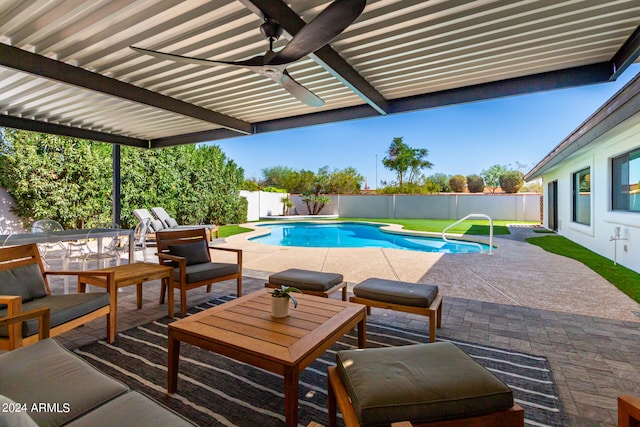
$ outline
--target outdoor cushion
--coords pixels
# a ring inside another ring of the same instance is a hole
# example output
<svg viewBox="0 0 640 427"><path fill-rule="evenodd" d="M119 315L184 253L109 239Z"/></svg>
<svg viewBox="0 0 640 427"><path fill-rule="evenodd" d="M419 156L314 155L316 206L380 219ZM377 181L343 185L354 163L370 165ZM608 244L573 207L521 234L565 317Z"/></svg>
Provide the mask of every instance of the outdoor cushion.
<svg viewBox="0 0 640 427"><path fill-rule="evenodd" d="M108 306L110 303L109 293L105 292L93 292L89 293L84 293L46 296L22 304L23 311L46 307L50 308L50 327L52 328L94 311L102 307ZM38 332L38 319L32 319L22 323L22 331L23 337L31 336ZM0 337L8 337L8 332L7 327L0 327ZM7 309L0 310L0 317L7 316Z"/></svg>
<svg viewBox="0 0 640 427"><path fill-rule="evenodd" d="M292 268L269 276L269 284L297 287L301 290L309 290L313 291L324 292L343 282L343 274L320 272Z"/></svg>
<svg viewBox="0 0 640 427"><path fill-rule="evenodd" d="M33 404L46 403L57 406L58 410L28 412L37 425L62 425L123 393L128 392L128 387L104 374L80 358L74 355L53 339L45 339L28 346L0 355L0 389L3 394L14 401L26 404L30 409Z"/></svg>
<svg viewBox="0 0 640 427"><path fill-rule="evenodd" d="M165 224L166 224L168 228L173 228L178 227L178 224L176 220L172 218L169 218L165 220Z"/></svg>
<svg viewBox="0 0 640 427"><path fill-rule="evenodd" d="M37 427L37 425L28 415L26 411L22 411L22 403L18 404L12 400L0 394L0 427ZM15 410L17 404L20 410Z"/></svg>
<svg viewBox="0 0 640 427"><path fill-rule="evenodd" d="M208 262L203 264L191 265L186 267L186 282L191 283L198 282L203 280L215 278L238 273L239 269L238 264L224 263L212 263ZM174 280L180 281L180 268L174 268Z"/></svg>
<svg viewBox="0 0 640 427"><path fill-rule="evenodd" d="M153 230L155 232L161 231L161 230L165 229L165 228L161 220L155 219L150 221L150 226Z"/></svg>
<svg viewBox="0 0 640 427"><path fill-rule="evenodd" d="M47 295L46 286L38 265L34 263L22 266L0 271L0 295L17 296L21 296L23 302L27 302L36 298L40 298ZM6 304L0 304L0 309L6 309Z"/></svg>
<svg viewBox="0 0 640 427"><path fill-rule="evenodd" d="M198 264L208 263L210 262L208 245L203 239L195 242L173 245L168 245L169 254L185 258L187 266ZM175 261L174 266L179 265Z"/></svg>
<svg viewBox="0 0 640 427"><path fill-rule="evenodd" d="M138 427L154 427L169 426L173 427L194 426L194 425L175 413L175 412L143 394L139 392L129 392L112 400L90 412L78 419L72 422L67 426L80 427L92 427L96 426L107 427L119 427L131 425Z"/></svg>
<svg viewBox="0 0 640 427"><path fill-rule="evenodd" d="M369 278L353 287L353 292L357 297L395 304L420 307L429 307L438 295L438 287L434 285L412 283L375 278Z"/></svg>
<svg viewBox="0 0 640 427"><path fill-rule="evenodd" d="M384 425L400 421L409 421L416 423L476 416L511 408L514 403L511 389L452 343L440 342L435 343L357 350L344 350L337 353L337 368L342 381L351 399L353 407L362 426Z"/></svg>

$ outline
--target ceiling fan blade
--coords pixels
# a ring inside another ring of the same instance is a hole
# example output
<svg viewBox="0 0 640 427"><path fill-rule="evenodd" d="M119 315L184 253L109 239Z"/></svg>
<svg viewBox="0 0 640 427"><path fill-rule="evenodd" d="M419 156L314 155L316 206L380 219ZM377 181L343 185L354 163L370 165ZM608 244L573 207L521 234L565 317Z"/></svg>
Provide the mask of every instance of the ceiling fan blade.
<svg viewBox="0 0 640 427"><path fill-rule="evenodd" d="M288 43L285 47L270 59L266 64L275 65L287 64L297 60L321 48L342 32L357 19L364 9L366 5L366 0L336 0L321 12L310 22L303 27Z"/></svg>
<svg viewBox="0 0 640 427"><path fill-rule="evenodd" d="M280 85L298 100L312 107L319 107L324 105L324 101L292 78L290 74L285 69L279 77L273 76L273 80L280 84Z"/></svg>
<svg viewBox="0 0 640 427"><path fill-rule="evenodd" d="M243 61L220 61L197 58L165 53L157 51L131 46L129 47L137 52L155 57L160 59L169 60L177 62L208 66L221 65L225 65L238 66L247 68L256 67L260 67L264 65L264 56L260 55Z"/></svg>

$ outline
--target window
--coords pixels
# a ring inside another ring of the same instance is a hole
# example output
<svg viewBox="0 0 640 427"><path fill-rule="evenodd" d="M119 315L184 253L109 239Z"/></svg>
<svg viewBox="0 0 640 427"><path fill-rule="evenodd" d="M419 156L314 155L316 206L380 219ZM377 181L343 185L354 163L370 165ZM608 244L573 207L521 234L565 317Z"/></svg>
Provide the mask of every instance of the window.
<svg viewBox="0 0 640 427"><path fill-rule="evenodd" d="M618 210L640 212L640 148L613 159L612 160L612 210Z"/></svg>
<svg viewBox="0 0 640 427"><path fill-rule="evenodd" d="M573 174L573 221L581 224L590 225L590 217L591 189L590 168L587 168Z"/></svg>

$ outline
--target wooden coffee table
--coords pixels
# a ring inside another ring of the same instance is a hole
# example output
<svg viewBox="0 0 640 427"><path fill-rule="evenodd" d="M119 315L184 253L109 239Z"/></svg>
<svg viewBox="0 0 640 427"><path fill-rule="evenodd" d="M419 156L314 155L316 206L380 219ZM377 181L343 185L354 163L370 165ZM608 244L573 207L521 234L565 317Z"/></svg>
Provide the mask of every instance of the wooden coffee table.
<svg viewBox="0 0 640 427"><path fill-rule="evenodd" d="M366 342L366 306L305 294L295 295L299 303L296 309L291 308L289 317L277 319L271 317L271 295L264 289L171 323L168 327L168 394L176 393L177 389L180 343L185 342L284 376L286 426L297 426L298 408L299 374L334 343L354 327L358 326L358 346L364 349Z"/></svg>
<svg viewBox="0 0 640 427"><path fill-rule="evenodd" d="M137 307L139 310L142 306L142 284L148 281L160 279L169 290L169 283L173 274L173 267L156 264L137 262L139 263L128 264L96 270L93 271L110 272L115 272L115 278L116 292L110 293L111 305L110 327L114 335L117 333L117 289L132 285L136 285L137 301ZM78 283L78 292L85 293L87 284L104 288L108 290L105 276L79 276Z"/></svg>

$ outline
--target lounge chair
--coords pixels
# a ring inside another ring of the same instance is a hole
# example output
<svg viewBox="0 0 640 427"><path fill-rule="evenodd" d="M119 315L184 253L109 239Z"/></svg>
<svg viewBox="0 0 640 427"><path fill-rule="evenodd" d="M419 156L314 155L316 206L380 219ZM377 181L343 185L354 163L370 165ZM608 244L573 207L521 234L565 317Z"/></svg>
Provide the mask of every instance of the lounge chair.
<svg viewBox="0 0 640 427"><path fill-rule="evenodd" d="M206 229L210 241L212 238L212 232L215 232L216 239L219 237L219 233L218 226L214 224L192 225L178 225L177 221L168 214L164 208L160 207L154 207L150 209L155 216L155 217L163 223L166 229L171 229L202 228Z"/></svg>
<svg viewBox="0 0 640 427"><path fill-rule="evenodd" d="M206 230L209 242L212 238L211 230L215 231L215 234L218 238L218 230L217 226L209 225L211 226L203 225L179 225L174 220L168 222L174 227L168 225L162 220L153 216L149 210L145 209L135 209L133 212L134 216L140 221L147 219L150 221L149 225L150 229L148 234L155 236L155 233L165 230L187 230L200 229L204 228ZM160 209L165 210L161 208L152 208L155 209ZM166 216L171 219L167 214ZM215 229L211 228L215 226Z"/></svg>

